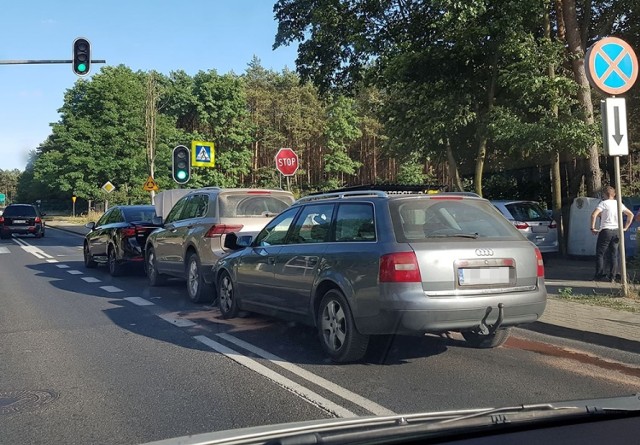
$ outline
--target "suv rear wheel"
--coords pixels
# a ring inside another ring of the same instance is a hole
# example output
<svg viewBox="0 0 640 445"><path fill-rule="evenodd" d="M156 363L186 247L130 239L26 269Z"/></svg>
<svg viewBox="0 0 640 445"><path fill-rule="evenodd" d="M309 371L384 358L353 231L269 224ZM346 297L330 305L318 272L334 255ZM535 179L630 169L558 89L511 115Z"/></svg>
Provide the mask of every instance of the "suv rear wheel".
<svg viewBox="0 0 640 445"><path fill-rule="evenodd" d="M510 328L499 329L492 334L486 335L473 331L462 332L462 334L468 344L473 347L482 349L493 348L500 346L506 342L510 334Z"/></svg>
<svg viewBox="0 0 640 445"><path fill-rule="evenodd" d="M211 302L213 295L213 288L205 282L201 270L201 264L198 255L193 252L187 257L186 270L187 292L190 300L195 303L200 303Z"/></svg>
<svg viewBox="0 0 640 445"><path fill-rule="evenodd" d="M322 347L334 362L343 363L356 361L362 358L366 352L370 336L361 334L356 329L351 311L345 298L339 290L331 289L322 297L317 316L317 326Z"/></svg>

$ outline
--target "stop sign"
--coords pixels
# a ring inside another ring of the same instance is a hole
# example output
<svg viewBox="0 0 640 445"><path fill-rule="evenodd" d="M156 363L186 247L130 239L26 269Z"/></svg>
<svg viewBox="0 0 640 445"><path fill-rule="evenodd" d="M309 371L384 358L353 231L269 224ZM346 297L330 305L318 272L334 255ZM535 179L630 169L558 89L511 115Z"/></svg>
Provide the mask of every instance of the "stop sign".
<svg viewBox="0 0 640 445"><path fill-rule="evenodd" d="M275 161L277 170L284 176L290 176L294 175L297 170L299 166L299 162L297 154L293 150L289 148L281 148L275 156Z"/></svg>

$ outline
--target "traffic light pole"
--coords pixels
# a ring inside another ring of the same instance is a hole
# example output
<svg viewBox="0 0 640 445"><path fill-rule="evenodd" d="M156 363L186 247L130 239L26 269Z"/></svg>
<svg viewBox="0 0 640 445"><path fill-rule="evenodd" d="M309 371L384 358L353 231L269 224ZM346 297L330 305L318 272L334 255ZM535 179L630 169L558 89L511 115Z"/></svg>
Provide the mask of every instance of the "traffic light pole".
<svg viewBox="0 0 640 445"><path fill-rule="evenodd" d="M6 65L29 64L70 64L74 62L70 60L55 60L57 59L50 60L0 60L0 65ZM91 60L91 63L106 63L106 60L101 59L99 60Z"/></svg>

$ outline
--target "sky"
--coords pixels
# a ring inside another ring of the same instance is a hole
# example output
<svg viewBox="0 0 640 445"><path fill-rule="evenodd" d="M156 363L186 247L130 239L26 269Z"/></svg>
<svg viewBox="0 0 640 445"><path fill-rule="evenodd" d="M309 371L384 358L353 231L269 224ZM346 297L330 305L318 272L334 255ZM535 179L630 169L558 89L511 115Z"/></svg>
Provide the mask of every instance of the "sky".
<svg viewBox="0 0 640 445"><path fill-rule="evenodd" d="M135 70L156 70L165 74L180 69L190 74L214 69L219 73L243 73L254 55L258 57L265 68L278 71L295 69L296 46L272 49L278 25L273 13L274 0L78 0L3 1L0 17L0 60L32 60L71 59L72 43L76 37L86 37L92 44L92 59L105 59L108 65L124 64ZM44 65L0 65L0 170L25 169L30 152L46 139L50 132L50 124L59 120L58 109L62 106L64 93L79 79L72 71L71 64L48 64ZM89 78L105 65L93 64Z"/></svg>

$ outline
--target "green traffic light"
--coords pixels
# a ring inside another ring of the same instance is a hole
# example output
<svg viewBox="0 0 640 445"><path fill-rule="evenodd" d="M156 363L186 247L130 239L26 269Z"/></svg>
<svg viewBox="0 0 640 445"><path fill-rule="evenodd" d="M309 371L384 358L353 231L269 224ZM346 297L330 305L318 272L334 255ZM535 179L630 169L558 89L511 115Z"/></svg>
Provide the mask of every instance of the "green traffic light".
<svg viewBox="0 0 640 445"><path fill-rule="evenodd" d="M186 179L187 175L186 171L182 170L179 170L176 175L179 180L183 180Z"/></svg>
<svg viewBox="0 0 640 445"><path fill-rule="evenodd" d="M77 71L80 72L85 72L86 70L86 64L82 63L77 65Z"/></svg>

